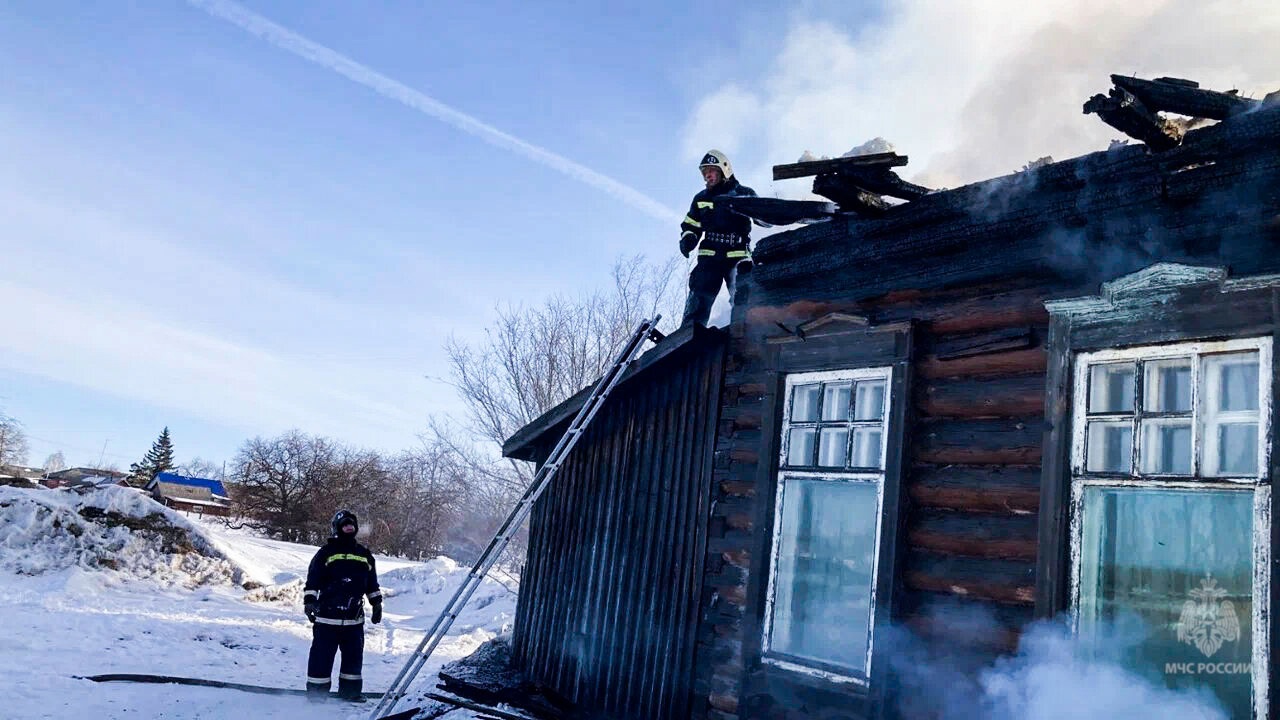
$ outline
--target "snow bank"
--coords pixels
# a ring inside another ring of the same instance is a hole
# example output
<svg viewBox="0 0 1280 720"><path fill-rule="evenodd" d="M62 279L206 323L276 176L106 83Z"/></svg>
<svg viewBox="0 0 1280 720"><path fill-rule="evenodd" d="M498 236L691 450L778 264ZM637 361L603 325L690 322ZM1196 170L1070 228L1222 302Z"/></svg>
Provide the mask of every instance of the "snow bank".
<svg viewBox="0 0 1280 720"><path fill-rule="evenodd" d="M202 585L238 583L242 572L219 552L194 524L143 494L127 488L110 486L85 490L31 490L0 486L0 570L26 575L40 575L74 567L146 579L165 586L197 587Z"/></svg>

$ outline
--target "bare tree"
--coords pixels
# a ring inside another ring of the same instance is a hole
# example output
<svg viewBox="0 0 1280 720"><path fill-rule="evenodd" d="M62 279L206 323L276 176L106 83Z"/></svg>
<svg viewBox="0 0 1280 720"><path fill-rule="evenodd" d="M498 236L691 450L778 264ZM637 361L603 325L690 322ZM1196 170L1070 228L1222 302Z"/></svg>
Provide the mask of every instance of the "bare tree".
<svg viewBox="0 0 1280 720"><path fill-rule="evenodd" d="M321 528L317 527L316 498L335 461L337 450L331 441L306 435L296 429L271 440L254 438L243 445L235 460L229 490L239 518L243 524L265 531L280 538L296 542L314 541Z"/></svg>
<svg viewBox="0 0 1280 720"><path fill-rule="evenodd" d="M0 465L24 465L29 451L26 433L20 421L0 411Z"/></svg>
<svg viewBox="0 0 1280 720"><path fill-rule="evenodd" d="M226 481L225 464L206 460L197 457L176 467L175 471L184 476Z"/></svg>
<svg viewBox="0 0 1280 720"><path fill-rule="evenodd" d="M485 340L473 345L451 338L446 345L453 384L467 408L471 430L480 437L499 446L517 430L600 377L625 339L643 319L662 311L671 323L680 297L678 284L673 282L678 262L650 265L642 256L620 259L614 266L612 288L573 297L555 296L540 307L530 309L517 306L500 307L496 323L486 331ZM520 468L521 477L528 477L527 469Z"/></svg>
<svg viewBox="0 0 1280 720"><path fill-rule="evenodd" d="M43 470L45 474L61 471L67 467L63 453L60 451L49 454L43 465Z"/></svg>

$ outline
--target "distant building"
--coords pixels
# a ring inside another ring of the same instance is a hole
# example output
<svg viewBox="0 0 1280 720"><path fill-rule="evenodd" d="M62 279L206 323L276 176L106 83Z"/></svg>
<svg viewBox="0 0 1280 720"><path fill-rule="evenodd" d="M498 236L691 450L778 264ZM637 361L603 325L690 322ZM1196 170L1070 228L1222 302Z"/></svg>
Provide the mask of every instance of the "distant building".
<svg viewBox="0 0 1280 720"><path fill-rule="evenodd" d="M158 474L147 488L156 500L173 509L199 515L225 516L229 514L230 506L229 496L222 482L217 480L184 476L174 473L163 472Z"/></svg>
<svg viewBox="0 0 1280 720"><path fill-rule="evenodd" d="M114 484L126 487L133 487L128 480L128 474L119 471L85 467L75 467L49 473L41 477L41 484L49 488L59 488L73 485L94 484Z"/></svg>
<svg viewBox="0 0 1280 720"><path fill-rule="evenodd" d="M0 465L0 485L6 485L24 487L38 486L43 472L42 468L11 465Z"/></svg>

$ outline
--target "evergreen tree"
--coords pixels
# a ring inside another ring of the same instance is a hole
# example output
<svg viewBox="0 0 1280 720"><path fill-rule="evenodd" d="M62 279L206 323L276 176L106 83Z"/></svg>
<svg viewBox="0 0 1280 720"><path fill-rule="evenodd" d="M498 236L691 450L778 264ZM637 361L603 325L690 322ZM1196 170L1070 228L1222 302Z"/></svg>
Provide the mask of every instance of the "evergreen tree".
<svg viewBox="0 0 1280 720"><path fill-rule="evenodd" d="M144 487L149 486L159 473L169 471L175 467L173 445L167 425L144 457L141 462L131 464L130 471L132 478L143 483Z"/></svg>

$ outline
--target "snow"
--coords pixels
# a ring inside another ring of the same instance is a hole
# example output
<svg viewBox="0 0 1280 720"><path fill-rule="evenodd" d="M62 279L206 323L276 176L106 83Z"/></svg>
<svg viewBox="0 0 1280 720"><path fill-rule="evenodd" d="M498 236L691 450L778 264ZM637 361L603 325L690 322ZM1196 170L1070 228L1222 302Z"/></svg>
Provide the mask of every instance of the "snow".
<svg viewBox="0 0 1280 720"><path fill-rule="evenodd" d="M301 610L302 581L316 548L260 538L206 521L193 521L132 490L110 486L84 492L0 487L0 611L10 631L0 634L0 677L6 678L5 718L164 718L168 720L270 719L349 720L366 717L374 705L352 705L335 701L314 705L302 697L249 694L233 690L171 685L89 682L75 676L115 673L145 673L192 677L287 688L303 688L311 630ZM386 689L468 571L445 557L421 563L378 556L377 563L386 601L384 623L366 626L364 672L366 692ZM498 582L486 580L414 684L420 691L433 687L439 666L470 653L486 641L509 631L515 615L515 596ZM458 711L443 716L448 720L474 718L474 714Z"/></svg>

